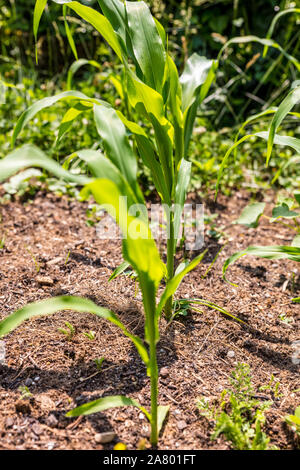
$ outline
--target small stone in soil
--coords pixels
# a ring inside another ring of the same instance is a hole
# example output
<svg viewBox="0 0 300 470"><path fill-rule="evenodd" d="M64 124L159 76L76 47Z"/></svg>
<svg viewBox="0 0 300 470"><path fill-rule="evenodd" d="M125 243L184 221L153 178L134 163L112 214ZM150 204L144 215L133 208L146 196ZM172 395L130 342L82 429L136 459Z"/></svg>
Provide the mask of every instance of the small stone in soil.
<svg viewBox="0 0 300 470"><path fill-rule="evenodd" d="M181 430L185 429L187 427L187 423L183 420L179 421L178 420L177 425L178 429Z"/></svg>
<svg viewBox="0 0 300 470"><path fill-rule="evenodd" d="M45 421L47 426L52 427L53 427L53 428L57 426L58 422L58 421L54 414L50 414L46 419L46 421Z"/></svg>
<svg viewBox="0 0 300 470"><path fill-rule="evenodd" d="M10 417L8 417L5 422L5 426L6 428L10 428L12 427L14 423L14 419Z"/></svg>
<svg viewBox="0 0 300 470"><path fill-rule="evenodd" d="M24 385L28 387L32 385L33 381L31 380L33 379L27 378L24 383Z"/></svg>
<svg viewBox="0 0 300 470"><path fill-rule="evenodd" d="M43 432L43 430L38 423L34 423L32 426L32 429L34 433L38 436L42 434Z"/></svg>
<svg viewBox="0 0 300 470"><path fill-rule="evenodd" d="M103 433L97 433L94 438L96 443L105 444L105 443L109 443L115 439L116 435L114 432L105 432Z"/></svg>
<svg viewBox="0 0 300 470"><path fill-rule="evenodd" d="M231 350L229 352L228 350L227 357L230 358L234 358L235 356L235 352Z"/></svg>
<svg viewBox="0 0 300 470"><path fill-rule="evenodd" d="M160 371L160 373L161 377L165 378L166 377L169 375L169 369L167 367L163 367Z"/></svg>
<svg viewBox="0 0 300 470"><path fill-rule="evenodd" d="M54 283L53 279L47 276L38 276L37 275L36 280L39 283L37 284L48 286L52 286Z"/></svg>

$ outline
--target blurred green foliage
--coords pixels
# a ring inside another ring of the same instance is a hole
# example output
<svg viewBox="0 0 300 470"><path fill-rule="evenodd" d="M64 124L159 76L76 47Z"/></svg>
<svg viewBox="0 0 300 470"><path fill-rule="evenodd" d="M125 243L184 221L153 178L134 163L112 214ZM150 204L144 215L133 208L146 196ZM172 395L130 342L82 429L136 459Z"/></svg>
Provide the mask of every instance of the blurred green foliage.
<svg viewBox="0 0 300 470"><path fill-rule="evenodd" d="M190 158L193 162L192 188L206 192L214 189L220 164L226 151L233 142L236 130L246 117L270 106L278 105L297 76L294 68L277 50L269 49L267 57L262 59L262 46L254 43L235 45L226 52L216 82L210 92L214 99L207 98L198 113L197 126L190 150ZM0 158L9 153L12 130L17 119L28 105L42 98L66 89L67 72L74 59L66 38L61 7L53 3L45 12L39 28L38 45L39 64L35 65L32 25L32 14L35 0L0 0L0 79L17 87L4 89L4 101L0 109ZM284 0L258 0L254 2L246 2L239 0L190 0L176 1L149 0L152 11L167 29L169 36L169 47L178 65L183 67L186 57L194 51L215 59L223 43L231 37L251 34L264 37L272 19L278 10L297 6L295 2ZM125 105L108 79L110 74L121 75L118 67L112 65L113 58L110 50L90 26L72 15L68 19L78 50L79 57L98 60L102 67L100 71L87 66L82 67L73 79L72 88L78 89L90 96L100 97L112 103L118 100L121 109ZM17 145L31 141L45 150L55 159L66 158L70 149L91 148L99 144L99 137L88 115L74 123L72 131L55 148L53 135L57 135L59 123L66 109L63 104L58 104L39 114L22 133ZM239 147L237 161L223 177L222 191L229 192L238 185L254 191L268 187L277 170L294 154L290 149L276 146L269 168L265 168L266 146L263 141L254 139ZM275 28L275 39L291 54L299 57L300 34L299 25L300 15L286 15ZM276 185L288 189L299 188L300 174L299 165L290 165L279 176ZM291 118L284 123L284 134L299 136L300 130L296 120ZM145 192L151 192L152 185L147 172L141 175ZM263 130L268 126L267 121L254 125L253 131ZM97 4L95 0L83 2L90 5ZM56 189L60 186L53 184Z"/></svg>

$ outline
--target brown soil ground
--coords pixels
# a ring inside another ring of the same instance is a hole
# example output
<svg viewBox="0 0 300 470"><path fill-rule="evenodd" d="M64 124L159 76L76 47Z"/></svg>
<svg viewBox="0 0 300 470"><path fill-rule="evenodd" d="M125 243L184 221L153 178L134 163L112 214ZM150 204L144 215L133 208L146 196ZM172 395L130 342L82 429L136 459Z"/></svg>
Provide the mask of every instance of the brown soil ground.
<svg viewBox="0 0 300 470"><path fill-rule="evenodd" d="M271 437L271 443L282 449L294 449L298 444L282 419L300 404L300 387L299 366L292 363L293 341L299 340L300 305L292 304L290 299L300 294L299 266L291 261L275 261L244 257L229 268L228 277L239 285L235 288L222 280L222 264L229 255L251 244L288 244L292 236L289 229L263 221L257 230L231 225L249 200L249 194L238 193L232 198L220 197L217 205L210 200L206 201L205 212L220 214L216 222L230 238L207 277L201 278L223 243L206 236L205 243L209 253L202 263L181 284L177 296L205 298L222 306L246 322L244 326L208 308L177 319L169 326L161 319L161 337L158 347L159 366L164 369L160 381L160 404L171 404L170 415L159 443L159 449L230 449L230 444L221 437L211 442L212 424L199 414L196 404L197 399L204 396L213 401L229 384L229 377L237 362L245 362L250 365L256 390L270 381L272 373L280 384L277 398L270 389L260 393L263 399L273 399L264 430ZM119 441L126 443L129 449L136 449L140 441L148 436L150 426L134 408L118 408L84 418L69 420L64 414L74 406L102 396L117 394L128 395L137 399L145 406L149 406L149 383L144 366L131 343L117 328L91 315L63 312L55 315L26 322L6 337L6 365L0 365L0 449L110 449ZM5 247L0 252L0 318L4 317L27 303L62 294L88 297L118 313L123 322L136 334L143 336L143 315L140 294L135 295L135 280L122 276L108 284L108 277L122 260L120 243L97 239L95 228L86 225L86 204L39 192L32 203L11 202L1 207L1 234L6 233ZM104 445L97 443L96 434L112 430L117 435L112 442ZM67 320L77 329L71 341L57 330L65 326ZM19 387L27 384L33 397L22 401ZM94 359L105 357L101 372L96 374ZM82 334L91 330L96 332L96 340L90 340ZM279 315L290 317L290 323L281 322ZM47 286L40 281L41 276L50 278ZM271 202L273 195L269 192L264 198ZM37 274L35 260L41 269Z"/></svg>

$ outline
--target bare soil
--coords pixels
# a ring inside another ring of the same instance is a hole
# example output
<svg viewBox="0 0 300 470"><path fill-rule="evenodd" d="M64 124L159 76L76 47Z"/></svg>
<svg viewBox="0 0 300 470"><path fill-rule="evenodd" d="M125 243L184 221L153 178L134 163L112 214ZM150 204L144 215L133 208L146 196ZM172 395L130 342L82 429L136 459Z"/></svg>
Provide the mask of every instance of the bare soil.
<svg viewBox="0 0 300 470"><path fill-rule="evenodd" d="M249 194L240 192L230 199L221 195L216 205L212 198L205 201L205 213L219 213L216 224L227 234L228 242L204 280L203 275L224 242L206 236L205 243L208 253L202 263L184 279L177 294L178 298L204 298L220 305L248 324L244 325L205 307L184 317L179 317L168 326L163 318L160 323L161 337L158 347L159 366L162 371L160 379L160 404L171 404L170 414L159 443L159 449L231 449L223 437L211 442L212 423L198 413L196 403L198 398L204 396L214 401L229 384L229 377L237 362L245 362L250 365L256 390L270 381L272 373L280 384L278 397L270 389L260 393L263 399L273 399L264 430L271 437L271 443L282 449L295 449L298 444L282 418L300 405L300 387L299 366L292 362L293 342L299 340L300 305L291 303L291 298L300 295L299 265L290 261L275 261L244 257L229 268L228 277L239 286L235 288L222 280L222 264L229 255L252 244L289 244L292 238L290 229L263 221L257 230L231 224L249 201ZM62 312L57 314L28 321L6 337L6 363L0 366L0 449L111 449L119 441L126 443L129 449L136 449L149 432L149 424L137 410L132 408L118 408L80 419L67 419L64 414L76 405L107 395L122 394L137 398L145 407L149 407L149 383L144 366L131 343L117 328L89 314ZM6 234L5 246L0 252L0 319L30 302L62 294L83 296L115 311L130 330L143 337L143 312L141 298L132 279L123 275L108 284L109 276L122 260L120 241L99 240L95 228L86 225L86 204L40 192L32 202L13 201L1 207L0 239ZM67 320L77 329L70 341L58 329L64 327ZM116 436L110 443L100 444L98 434L112 430ZM32 398L21 399L20 386L28 386ZM101 372L96 371L94 359L105 357ZM95 340L88 339L83 332L95 331ZM263 196L271 203L274 194L268 193ZM289 324L280 320L281 314L289 318Z"/></svg>

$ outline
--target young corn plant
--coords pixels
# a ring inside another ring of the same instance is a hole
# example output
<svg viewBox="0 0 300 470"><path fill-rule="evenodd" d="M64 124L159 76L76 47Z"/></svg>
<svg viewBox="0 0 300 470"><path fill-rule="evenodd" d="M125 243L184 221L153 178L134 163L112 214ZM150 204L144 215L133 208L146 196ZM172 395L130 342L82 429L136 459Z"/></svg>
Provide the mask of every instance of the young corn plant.
<svg viewBox="0 0 300 470"><path fill-rule="evenodd" d="M230 155L242 142L252 137L258 137L267 141L267 151L266 164L268 165L271 156L273 145L276 144L292 148L297 153L284 166L299 162L300 146L300 139L276 133L286 115L291 114L299 118L300 114L291 110L300 102L300 87L298 82L295 82L293 88L282 102L278 108L269 109L248 119L242 126L239 132L245 128L249 123L270 114L274 115L267 131L246 135L239 139L237 135L236 141L232 147L228 150L223 160L220 171L217 184L217 192L222 172ZM290 246L250 246L244 250L236 253L226 260L223 266L223 276L226 281L226 272L229 266L238 259L246 255L255 256L270 259L289 259L300 263L300 231L299 220L300 214L297 210L300 204L300 197L299 192L295 192L294 196L295 200L288 198L283 200L279 199L277 204L272 213L271 222L283 223L293 230L295 234ZM237 222L250 227L256 227L264 211L265 203L254 203L245 208ZM273 182L277 179L279 172L283 169L281 168L273 178ZM300 298L294 298L293 301L300 302ZM288 220L288 223L281 220Z"/></svg>
<svg viewBox="0 0 300 470"><path fill-rule="evenodd" d="M41 110L60 100L67 100L71 105L63 119L59 130L58 139L62 138L77 117L84 112L92 112L104 152L89 149L77 151L76 156L85 162L90 172L86 175L75 174L48 157L37 147L26 145L16 150L0 161L0 177L2 181L26 167L40 167L63 179L83 185L82 198L92 195L97 203L104 206L120 227L123 235L123 254L125 261L137 273L143 300L145 315L145 335L144 340L130 333L113 312L83 298L63 296L28 305L4 319L0 324L0 338L15 329L22 322L35 316L52 314L58 311L70 309L75 311L92 313L117 325L133 342L147 369L151 384L151 411L147 410L133 399L121 396L105 397L72 410L67 416L85 415L118 406L135 406L145 413L151 424L151 444L156 445L161 427L169 406L158 406L158 370L156 356L156 345L159 339L158 322L163 311L169 320L172 314L172 298L183 277L201 261L203 253L174 273L174 257L179 231L181 213L185 200L189 181L191 165L186 159L197 108L206 95L213 79L216 63L195 54L190 58L180 79L175 65L168 53L166 35L161 25L153 19L145 2L122 2L118 0L108 1L99 1L104 15L77 2L62 2L95 27L105 38L124 66L128 99L143 123L147 121L153 130L146 133L145 126L129 120L104 101L70 90L59 95L44 99L34 104L25 111L17 123L13 136L13 144L23 127ZM147 210L143 194L137 180L137 158L134 148L150 171L158 193L167 208L169 234L167 244L167 263L163 263L149 229ZM34 32L36 36L40 18L47 1L37 0L34 14ZM163 277L166 281L165 288L157 303L157 290ZM135 147L131 147L128 132L135 141ZM70 43L74 45L67 27Z"/></svg>
<svg viewBox="0 0 300 470"><path fill-rule="evenodd" d="M184 70L180 78L175 64L168 52L168 43L166 33L161 24L153 18L145 2L125 2L118 0L98 0L103 14L76 1L62 0L52 0L56 3L63 4L63 13L65 18L68 8L92 25L104 38L116 55L123 68L122 86L130 107L138 117L134 122L130 115L126 116L103 100L70 90L34 103L20 117L13 134L13 145L24 127L38 112L61 100L66 101L70 106L60 125L57 139L61 140L76 119L84 113L92 113L99 135L102 150L88 149L78 150L70 156L64 166L60 165L35 146L27 145L15 150L0 161L0 181L7 179L21 169L32 167L40 167L60 178L83 186L82 198L92 195L97 203L105 207L108 213L115 219L123 234L123 258L137 274L142 294L145 316L145 332L144 340L132 334L112 311L97 305L88 299L65 296L53 298L26 306L4 319L0 324L0 338L16 328L24 321L38 315L48 315L64 309L92 313L116 325L131 339L147 369L151 385L151 411L147 410L135 400L122 396L104 397L69 411L68 416L86 415L119 406L136 406L149 418L151 426L150 442L157 445L158 436L169 407L158 405L158 370L156 354L156 345L159 339L159 320L163 311L168 321L172 317L173 297L183 277L201 261L203 253L188 263L181 264L180 269L174 270L174 256L179 235L180 221L190 178L191 164L187 159L189 146L198 107L207 95L219 62L194 54L187 60ZM146 203L137 179L137 156L150 171L157 192L166 209L168 235L166 265L161 259L149 228ZM37 38L39 22L48 0L36 0L34 14L34 34ZM68 163L75 157L86 163L88 174L75 174L68 170ZM76 48L68 25L65 19L66 33L76 57ZM252 36L240 41L232 39L231 43L256 41L266 44L263 40ZM166 284L161 296L157 302L158 287L164 277ZM215 308L215 304L197 298L197 305L202 304ZM270 39L267 44L279 48Z"/></svg>

